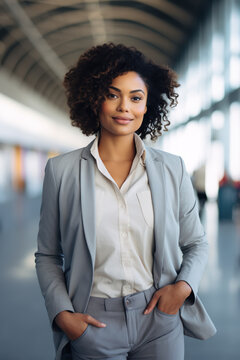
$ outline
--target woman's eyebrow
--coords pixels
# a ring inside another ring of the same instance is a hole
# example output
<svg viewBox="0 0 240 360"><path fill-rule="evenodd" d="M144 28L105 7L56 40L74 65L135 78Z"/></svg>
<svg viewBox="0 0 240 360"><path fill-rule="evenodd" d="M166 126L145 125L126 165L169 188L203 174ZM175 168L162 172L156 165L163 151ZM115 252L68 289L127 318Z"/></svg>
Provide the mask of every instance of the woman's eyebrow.
<svg viewBox="0 0 240 360"><path fill-rule="evenodd" d="M130 93L139 92L141 92L145 95L144 91L141 89L138 89L130 91ZM108 87L118 92L121 92L121 90L113 86L110 86Z"/></svg>

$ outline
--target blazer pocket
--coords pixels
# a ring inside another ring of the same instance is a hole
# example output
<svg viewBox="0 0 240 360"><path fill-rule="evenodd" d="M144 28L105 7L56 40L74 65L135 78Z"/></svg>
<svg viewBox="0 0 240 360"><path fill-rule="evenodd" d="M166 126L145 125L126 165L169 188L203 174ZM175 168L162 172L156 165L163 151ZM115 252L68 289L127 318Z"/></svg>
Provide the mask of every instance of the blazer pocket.
<svg viewBox="0 0 240 360"><path fill-rule="evenodd" d="M137 195L138 201L139 201L143 216L147 225L152 228L153 228L154 224L154 218L152 201L151 192L150 190L144 190L146 191L138 192Z"/></svg>

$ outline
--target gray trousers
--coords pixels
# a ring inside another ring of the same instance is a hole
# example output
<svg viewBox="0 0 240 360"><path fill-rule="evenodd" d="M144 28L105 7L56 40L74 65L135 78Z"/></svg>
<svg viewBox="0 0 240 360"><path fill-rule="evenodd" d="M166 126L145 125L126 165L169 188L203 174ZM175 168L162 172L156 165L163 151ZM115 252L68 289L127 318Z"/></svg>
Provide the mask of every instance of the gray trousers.
<svg viewBox="0 0 240 360"><path fill-rule="evenodd" d="M169 315L162 312L156 306L150 314L143 315L143 312L155 291L155 287L151 287L150 289L127 296L115 298L107 298L91 297L86 312L107 325L105 328L99 328L89 324L83 334L71 343L72 360L79 360L102 359L115 360L133 360L137 359L148 360L184 360L184 339L182 323L179 314L173 315Z"/></svg>

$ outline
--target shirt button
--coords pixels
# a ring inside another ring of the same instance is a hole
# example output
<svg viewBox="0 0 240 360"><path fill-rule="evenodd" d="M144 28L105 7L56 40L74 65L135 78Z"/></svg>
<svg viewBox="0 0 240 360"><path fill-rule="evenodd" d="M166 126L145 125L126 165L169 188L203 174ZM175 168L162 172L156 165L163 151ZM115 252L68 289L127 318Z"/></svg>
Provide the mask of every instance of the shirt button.
<svg viewBox="0 0 240 360"><path fill-rule="evenodd" d="M124 239L127 235L127 233L126 232L122 232L121 235Z"/></svg>
<svg viewBox="0 0 240 360"><path fill-rule="evenodd" d="M130 304L130 300L127 299L126 302L127 306L128 305Z"/></svg>

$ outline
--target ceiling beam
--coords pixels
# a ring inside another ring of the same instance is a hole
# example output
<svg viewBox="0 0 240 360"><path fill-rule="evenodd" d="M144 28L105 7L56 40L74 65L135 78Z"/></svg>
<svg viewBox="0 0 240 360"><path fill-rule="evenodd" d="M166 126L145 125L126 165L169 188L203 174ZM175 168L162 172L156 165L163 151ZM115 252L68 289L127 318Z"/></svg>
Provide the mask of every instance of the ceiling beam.
<svg viewBox="0 0 240 360"><path fill-rule="evenodd" d="M184 38L186 34L186 30L183 27L173 23L169 23L166 19L162 18L138 8L134 8L131 6L114 6L106 5L105 2L101 6L101 16L103 17L103 21L112 20L112 21L121 19L127 21L137 21L151 27L171 40L175 41L177 43L181 42ZM37 24L39 29L43 29L43 32L48 32L57 28L63 25L63 17L64 19L64 24L80 23L85 22L88 17L88 11L76 8L72 10L67 10L62 13L55 13L50 16L47 16L47 11L45 17L42 17L35 14L35 16L32 15L33 11L30 8L31 17L33 16L34 20Z"/></svg>
<svg viewBox="0 0 240 360"><path fill-rule="evenodd" d="M147 0L149 1L143 0L137 0L137 2L139 2L145 5L151 6L155 8L165 14L181 23L186 26L192 26L192 25L194 21L194 17L190 12L175 4L174 4L168 0Z"/></svg>
<svg viewBox="0 0 240 360"><path fill-rule="evenodd" d="M57 77L61 82L63 77L67 70L64 64L42 36L39 31L18 2L17 0L3 0L6 6L20 27L23 32L34 48L38 52L40 56L51 70Z"/></svg>
<svg viewBox="0 0 240 360"><path fill-rule="evenodd" d="M94 45L98 45L100 43L105 43L107 40L107 35L105 23L102 13L99 0L96 0L93 5L93 3L89 3L89 1L88 0L84 0L85 6L86 12L87 10L87 15L90 27Z"/></svg>

